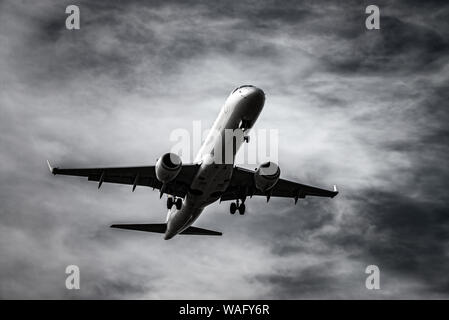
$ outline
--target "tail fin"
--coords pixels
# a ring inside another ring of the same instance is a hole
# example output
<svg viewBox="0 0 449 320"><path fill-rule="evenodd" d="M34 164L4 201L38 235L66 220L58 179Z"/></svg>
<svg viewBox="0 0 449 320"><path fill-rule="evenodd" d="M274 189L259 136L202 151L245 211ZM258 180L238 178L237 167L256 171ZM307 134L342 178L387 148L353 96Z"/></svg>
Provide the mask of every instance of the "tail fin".
<svg viewBox="0 0 449 320"><path fill-rule="evenodd" d="M166 233L166 223L163 224L117 224L111 225L111 228L115 228L131 230L150 232L159 233ZM223 234L217 231L209 230L201 228L191 226L179 234L192 235L201 235L220 236Z"/></svg>

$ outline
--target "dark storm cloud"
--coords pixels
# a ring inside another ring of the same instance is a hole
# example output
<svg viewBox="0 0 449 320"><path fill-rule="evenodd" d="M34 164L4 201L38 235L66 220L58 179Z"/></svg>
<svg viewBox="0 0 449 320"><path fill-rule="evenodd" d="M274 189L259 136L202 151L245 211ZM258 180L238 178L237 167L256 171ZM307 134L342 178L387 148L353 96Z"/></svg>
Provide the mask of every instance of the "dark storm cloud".
<svg viewBox="0 0 449 320"><path fill-rule="evenodd" d="M382 30L376 33L370 33L360 30L360 34L354 42L342 52L331 52L324 58L329 63L330 69L339 72L379 72L386 73L400 71L405 72L409 74L414 72L435 70L440 67L438 60L449 52L449 44L446 37L445 38L436 31L432 30L427 27L405 22L395 17L387 17L382 17Z"/></svg>
<svg viewBox="0 0 449 320"><path fill-rule="evenodd" d="M429 298L447 298L449 284L444 280L447 267L448 204L446 194L449 178L447 166L448 144L448 7L442 2L377 2L381 10L381 30L368 32L364 26L366 1L338 3L310 1L241 1L213 3L206 1L81 1L81 31L69 31L64 28L66 2L44 1L34 4L6 0L0 4L0 63L1 151L0 298ZM242 82L259 85L267 94L266 106L257 124L259 128L280 128L279 159L284 177L321 186L337 182L342 193L335 199L306 199L293 206L293 199L248 199L246 217L229 217L226 204L210 206L197 225L224 231L223 238L179 237L167 242L154 235L111 230L106 227L114 222L159 222L165 219L164 204L155 193L140 187L132 194L128 186L103 186L101 191L83 179L50 176L44 163L48 157L62 166L130 165L147 164L170 149L169 132L182 126L191 131L190 121L203 120L203 127L211 125L227 93ZM365 267L371 263L381 267L381 290L374 292L364 289ZM81 291L66 291L64 268L71 263L81 266Z"/></svg>

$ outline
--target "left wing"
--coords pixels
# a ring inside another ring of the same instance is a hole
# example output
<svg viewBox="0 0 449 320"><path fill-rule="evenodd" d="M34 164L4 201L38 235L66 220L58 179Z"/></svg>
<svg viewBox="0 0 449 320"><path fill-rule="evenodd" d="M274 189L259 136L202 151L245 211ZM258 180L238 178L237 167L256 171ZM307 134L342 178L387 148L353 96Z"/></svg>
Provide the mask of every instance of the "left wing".
<svg viewBox="0 0 449 320"><path fill-rule="evenodd" d="M121 167L91 168L71 168L67 169L53 168L47 160L50 171L55 175L66 175L83 177L87 177L89 181L99 181L98 188L100 188L103 182L132 185L133 192L137 186L145 186L155 188L160 190L162 188L162 184L156 177L155 170L155 166ZM185 196L198 168L198 164L185 164L187 165L182 165L181 170L175 179L166 184L163 192L174 196L181 197Z"/></svg>
<svg viewBox="0 0 449 320"><path fill-rule="evenodd" d="M231 181L228 187L221 197L221 201L241 199L245 199L248 196L258 195L261 196L267 196L267 202L271 196L276 197L286 197L295 199L295 204L299 198L304 198L308 196L330 197L331 198L335 197L338 193L335 185L333 191L294 182L283 179L279 179L275 186L265 193L263 193L255 187L254 180L254 176L255 172L244 168L235 167L233 173Z"/></svg>

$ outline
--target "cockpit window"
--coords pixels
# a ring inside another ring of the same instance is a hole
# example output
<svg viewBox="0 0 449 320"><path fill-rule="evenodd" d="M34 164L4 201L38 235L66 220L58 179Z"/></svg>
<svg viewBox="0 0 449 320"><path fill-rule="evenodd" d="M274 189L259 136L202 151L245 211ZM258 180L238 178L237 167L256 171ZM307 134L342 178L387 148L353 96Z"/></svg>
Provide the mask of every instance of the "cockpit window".
<svg viewBox="0 0 449 320"><path fill-rule="evenodd" d="M246 87L255 87L252 85L243 85L239 87L238 87L235 89L234 89L232 93L233 93L239 89Z"/></svg>

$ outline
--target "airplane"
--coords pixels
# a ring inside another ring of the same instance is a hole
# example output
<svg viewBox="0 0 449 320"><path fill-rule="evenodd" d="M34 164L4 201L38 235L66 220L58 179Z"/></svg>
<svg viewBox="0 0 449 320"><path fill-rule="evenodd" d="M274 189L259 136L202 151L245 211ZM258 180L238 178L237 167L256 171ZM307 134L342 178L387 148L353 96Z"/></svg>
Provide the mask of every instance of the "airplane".
<svg viewBox="0 0 449 320"><path fill-rule="evenodd" d="M221 232L191 226L207 206L217 201L232 201L230 205L230 213L234 215L237 210L241 216L245 213L245 202L248 197L263 196L269 201L271 197L293 198L295 203L306 196L335 197L338 193L335 184L332 191L286 180L280 178L280 168L276 163L268 161L260 165L255 171L235 166L235 155L243 143L249 143L249 131L255 123L265 104L265 93L259 88L252 85L242 85L233 90L226 100L212 128L192 164L183 164L180 157L173 153L166 153L152 166L89 168L53 168L47 159L47 164L52 174L86 177L90 181L97 181L99 189L104 182L131 185L133 193L138 185L160 190L160 198L167 193L167 207L168 211L165 223L153 224L112 224L112 228L143 231L164 234L164 239L168 240L179 234L186 235L199 235L222 236ZM243 133L230 139L224 139L226 129ZM226 152L230 146L230 152Z"/></svg>

